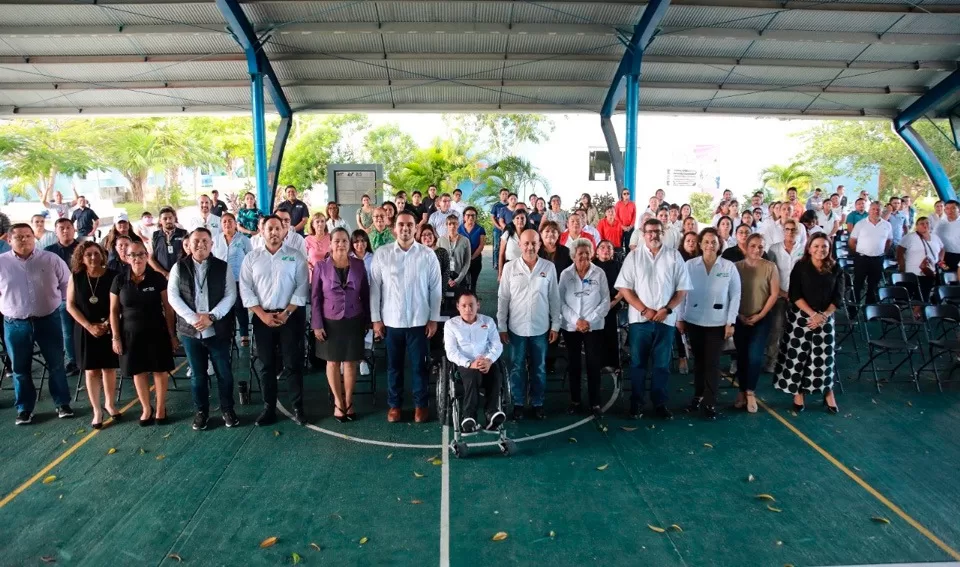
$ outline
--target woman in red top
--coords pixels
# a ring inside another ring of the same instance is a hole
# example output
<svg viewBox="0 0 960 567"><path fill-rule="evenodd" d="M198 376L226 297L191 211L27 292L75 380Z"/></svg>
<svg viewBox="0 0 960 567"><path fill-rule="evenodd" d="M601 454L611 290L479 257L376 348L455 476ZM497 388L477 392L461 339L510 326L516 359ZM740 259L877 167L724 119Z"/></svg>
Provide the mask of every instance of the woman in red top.
<svg viewBox="0 0 960 567"><path fill-rule="evenodd" d="M616 203L615 208L615 216L617 221L621 226L622 231L621 238L612 241L619 244L621 248L625 248L630 242L636 219L636 206L631 199L629 189L625 188L621 192L621 200Z"/></svg>
<svg viewBox="0 0 960 567"><path fill-rule="evenodd" d="M616 218L616 212L614 207L610 206L605 209L604 214L604 218L598 221L596 227L600 235L600 241L608 240L612 243L620 243L623 233L622 227Z"/></svg>

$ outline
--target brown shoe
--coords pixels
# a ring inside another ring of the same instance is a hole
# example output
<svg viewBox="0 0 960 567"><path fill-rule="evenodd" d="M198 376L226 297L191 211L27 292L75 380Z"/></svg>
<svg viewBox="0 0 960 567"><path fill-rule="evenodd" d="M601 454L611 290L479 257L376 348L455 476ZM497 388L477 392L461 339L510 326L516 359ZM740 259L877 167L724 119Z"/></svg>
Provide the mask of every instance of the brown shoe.
<svg viewBox="0 0 960 567"><path fill-rule="evenodd" d="M415 423L424 423L429 421L429 412L428 408L423 408L419 407L415 409Z"/></svg>
<svg viewBox="0 0 960 567"><path fill-rule="evenodd" d="M400 408L390 408L388 412L387 418L388 422L393 423L401 421L401 412Z"/></svg>

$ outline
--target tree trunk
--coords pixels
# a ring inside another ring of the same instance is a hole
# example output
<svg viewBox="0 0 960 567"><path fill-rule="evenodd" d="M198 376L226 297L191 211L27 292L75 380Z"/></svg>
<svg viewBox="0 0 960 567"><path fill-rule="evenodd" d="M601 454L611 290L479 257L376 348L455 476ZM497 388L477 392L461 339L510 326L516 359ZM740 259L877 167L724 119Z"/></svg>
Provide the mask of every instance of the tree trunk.
<svg viewBox="0 0 960 567"><path fill-rule="evenodd" d="M132 200L143 205L146 205L144 192L148 172L133 172L125 174L124 175L130 184Z"/></svg>

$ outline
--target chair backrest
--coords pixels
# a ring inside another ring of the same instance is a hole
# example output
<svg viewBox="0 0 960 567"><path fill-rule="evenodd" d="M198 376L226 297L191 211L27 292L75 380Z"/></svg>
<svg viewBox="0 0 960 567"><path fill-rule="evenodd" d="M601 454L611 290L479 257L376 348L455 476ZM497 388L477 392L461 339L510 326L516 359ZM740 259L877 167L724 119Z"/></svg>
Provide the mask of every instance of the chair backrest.
<svg viewBox="0 0 960 567"><path fill-rule="evenodd" d="M878 289L879 298L880 302L891 302L896 304L900 304L904 302L909 303L909 293L907 289L903 287L894 285L895 286L886 286Z"/></svg>
<svg viewBox="0 0 960 567"><path fill-rule="evenodd" d="M960 303L960 286L942 285L944 286L938 286L937 291L938 296L941 302L945 303L956 304Z"/></svg>
<svg viewBox="0 0 960 567"><path fill-rule="evenodd" d="M900 272L892 274L892 281L894 285L898 285L902 283L915 284L919 284L919 280L917 275L913 273L898 273Z"/></svg>
<svg viewBox="0 0 960 567"><path fill-rule="evenodd" d="M848 270L853 268L853 263L852 259L846 257L842 257L838 259L838 264L842 270Z"/></svg>
<svg viewBox="0 0 960 567"><path fill-rule="evenodd" d="M943 320L954 323L960 323L960 307L953 305L944 304L940 305L934 305L926 306L924 310L926 321L933 322L939 320Z"/></svg>
<svg viewBox="0 0 960 567"><path fill-rule="evenodd" d="M957 273L952 271L948 271L946 272L942 272L942 283L945 285L955 285L959 283Z"/></svg>
<svg viewBox="0 0 960 567"><path fill-rule="evenodd" d="M887 320L899 322L902 322L901 312L899 307L897 305L889 304L877 304L875 305L867 305L865 310L866 314L866 321L881 320Z"/></svg>

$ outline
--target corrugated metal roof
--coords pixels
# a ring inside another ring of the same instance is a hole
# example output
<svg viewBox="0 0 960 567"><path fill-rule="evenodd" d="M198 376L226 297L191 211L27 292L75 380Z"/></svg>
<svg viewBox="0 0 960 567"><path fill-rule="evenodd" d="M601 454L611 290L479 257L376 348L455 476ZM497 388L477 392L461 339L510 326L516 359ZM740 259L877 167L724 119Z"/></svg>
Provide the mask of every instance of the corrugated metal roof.
<svg viewBox="0 0 960 567"><path fill-rule="evenodd" d="M274 69L281 81L313 79L320 77L333 80L354 79L366 79L387 80L387 62L383 60L356 60L336 59L334 60L295 61L278 61L274 63Z"/></svg>
<svg viewBox="0 0 960 567"><path fill-rule="evenodd" d="M766 26L777 10L771 9L738 8L701 7L691 6L672 6L660 25L664 27L714 27L760 29Z"/></svg>
<svg viewBox="0 0 960 567"><path fill-rule="evenodd" d="M777 15L768 28L772 30L792 30L838 32L864 32L883 33L896 23L903 15L899 14L869 13L839 13L835 11L816 11L794 12L784 11Z"/></svg>

